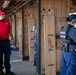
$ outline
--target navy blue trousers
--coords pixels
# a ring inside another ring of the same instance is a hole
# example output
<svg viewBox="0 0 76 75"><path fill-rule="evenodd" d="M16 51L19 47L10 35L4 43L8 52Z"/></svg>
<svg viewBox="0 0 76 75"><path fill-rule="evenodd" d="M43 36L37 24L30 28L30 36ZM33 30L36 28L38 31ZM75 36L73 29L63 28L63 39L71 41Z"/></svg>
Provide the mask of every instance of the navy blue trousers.
<svg viewBox="0 0 76 75"><path fill-rule="evenodd" d="M11 67L10 62L11 49L10 46L10 42L7 38L7 40L0 40L0 70L4 69L3 68L3 64L4 66L7 72L8 71L9 71ZM4 58L3 59L3 57L4 57Z"/></svg>
<svg viewBox="0 0 76 75"><path fill-rule="evenodd" d="M74 51L67 52L63 51L62 52L62 60L61 73L60 75L76 75L76 55Z"/></svg>

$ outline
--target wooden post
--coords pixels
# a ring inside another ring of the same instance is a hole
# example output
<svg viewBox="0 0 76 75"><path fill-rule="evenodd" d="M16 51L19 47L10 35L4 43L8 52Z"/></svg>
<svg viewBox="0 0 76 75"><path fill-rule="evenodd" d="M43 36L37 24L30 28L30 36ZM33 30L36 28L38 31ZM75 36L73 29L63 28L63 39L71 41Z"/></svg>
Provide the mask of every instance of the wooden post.
<svg viewBox="0 0 76 75"><path fill-rule="evenodd" d="M68 3L67 0L41 0L41 73L44 73L45 71L45 75L56 75L56 71L60 72L58 71L60 71L61 63L61 40L59 39L59 35L61 27L64 25L65 25L66 21L65 21L67 16L67 12L70 10L67 8ZM49 34L53 34L53 39L51 41L51 35L47 35ZM48 65L46 65L50 63L51 64L50 67ZM52 55L54 59L53 60L51 59ZM51 42L54 41L54 43ZM53 69L50 68L54 67L53 68ZM53 30L53 33L52 32ZM54 49L51 49L52 48Z"/></svg>
<svg viewBox="0 0 76 75"><path fill-rule="evenodd" d="M36 15L36 5L34 4L30 6L28 4L28 40L29 52L29 59L30 61L34 61L34 37L33 26L34 26L36 22L35 23Z"/></svg>
<svg viewBox="0 0 76 75"><path fill-rule="evenodd" d="M15 48L16 46L16 14L14 14L14 18L15 28L14 27L15 33L14 32L15 35Z"/></svg>
<svg viewBox="0 0 76 75"><path fill-rule="evenodd" d="M26 7L24 7L24 53L23 60L29 60L29 54L28 41L28 8Z"/></svg>
<svg viewBox="0 0 76 75"><path fill-rule="evenodd" d="M22 24L21 15L21 11L20 11L16 13L16 33L17 37L16 42L16 47L19 48L19 51L22 51Z"/></svg>
<svg viewBox="0 0 76 75"><path fill-rule="evenodd" d="M71 11L70 5L71 6L70 0L67 0L67 17Z"/></svg>
<svg viewBox="0 0 76 75"><path fill-rule="evenodd" d="M29 49L29 59L30 61L34 61L34 46L33 42L34 40L34 36L33 27L35 23L35 20L33 18L29 17L28 20L28 37Z"/></svg>
<svg viewBox="0 0 76 75"><path fill-rule="evenodd" d="M12 33L15 39L15 22L14 15L12 15Z"/></svg>
<svg viewBox="0 0 76 75"><path fill-rule="evenodd" d="M48 16L50 15L44 17L44 42L45 56L45 75L56 75L56 55L55 51L56 53L55 48L55 17L53 16ZM49 19L49 20L48 21L48 19Z"/></svg>

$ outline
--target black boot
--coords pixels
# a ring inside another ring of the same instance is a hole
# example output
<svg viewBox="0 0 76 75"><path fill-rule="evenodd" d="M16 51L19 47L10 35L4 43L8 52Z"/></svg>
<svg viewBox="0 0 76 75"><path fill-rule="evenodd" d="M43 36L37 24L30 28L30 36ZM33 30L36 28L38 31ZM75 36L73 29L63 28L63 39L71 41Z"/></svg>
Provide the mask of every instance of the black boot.
<svg viewBox="0 0 76 75"><path fill-rule="evenodd" d="M16 75L14 72L10 71L6 71L6 75Z"/></svg>
<svg viewBox="0 0 76 75"><path fill-rule="evenodd" d="M4 75L4 74L3 70L0 70L0 75Z"/></svg>

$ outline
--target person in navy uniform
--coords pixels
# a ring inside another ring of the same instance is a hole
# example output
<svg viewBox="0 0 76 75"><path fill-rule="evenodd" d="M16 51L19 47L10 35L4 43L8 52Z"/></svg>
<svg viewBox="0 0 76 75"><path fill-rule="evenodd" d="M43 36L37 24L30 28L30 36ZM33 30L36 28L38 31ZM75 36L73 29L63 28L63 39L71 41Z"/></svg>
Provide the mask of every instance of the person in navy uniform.
<svg viewBox="0 0 76 75"><path fill-rule="evenodd" d="M34 66L36 66L37 56L37 32L36 23L33 27L34 35Z"/></svg>
<svg viewBox="0 0 76 75"><path fill-rule="evenodd" d="M72 14L68 16L67 19L67 23L61 30L60 34L62 41L63 39L62 44L62 53L61 51L62 55L62 59L61 70L60 75L76 75L76 15L74 14ZM67 32L66 33L66 31L67 31Z"/></svg>
<svg viewBox="0 0 76 75"><path fill-rule="evenodd" d="M14 38L12 34L11 26L9 20L5 18L5 14L7 13L3 9L0 9L0 75L4 75L3 69L5 67L5 70L6 70L6 75L16 75L10 70L11 69L11 64L10 64L10 55L11 55L11 50L10 50L11 48L10 48L10 40L9 40L9 34L11 37L12 38L12 44L14 44ZM3 59L5 60L3 61ZM3 56L3 55L5 55ZM4 57L4 58L3 58ZM3 66L4 65L4 66Z"/></svg>

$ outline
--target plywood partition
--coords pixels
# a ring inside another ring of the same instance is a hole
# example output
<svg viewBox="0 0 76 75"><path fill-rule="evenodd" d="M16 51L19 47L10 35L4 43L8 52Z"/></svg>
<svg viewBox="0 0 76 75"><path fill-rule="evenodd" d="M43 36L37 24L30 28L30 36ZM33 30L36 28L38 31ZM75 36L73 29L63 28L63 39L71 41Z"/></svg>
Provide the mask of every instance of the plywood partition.
<svg viewBox="0 0 76 75"><path fill-rule="evenodd" d="M56 58L55 54L56 56L55 49L55 25L54 27L55 23L55 17L53 16L48 16L50 15L44 17L44 33L45 31L44 36L44 43L45 57L45 74L48 75L56 75ZM51 20L48 20L49 19Z"/></svg>
<svg viewBox="0 0 76 75"><path fill-rule="evenodd" d="M47 4L48 4L46 8L46 13L44 17L44 46L45 60L45 75L56 75L56 58L55 45L55 20L54 7L54 1L52 0L48 1L50 0L47 0ZM53 56L53 57L52 58L52 56Z"/></svg>
<svg viewBox="0 0 76 75"><path fill-rule="evenodd" d="M67 7L68 3L67 0L55 0L55 19L56 33L56 57L57 61L56 62L57 66L56 64L57 70L58 71L60 71L61 63L61 40L59 38L59 34L61 27L65 25L66 23L66 19L67 15L68 11L67 13L68 8Z"/></svg>
<svg viewBox="0 0 76 75"><path fill-rule="evenodd" d="M15 38L15 22L14 15L12 15L12 33Z"/></svg>
<svg viewBox="0 0 76 75"><path fill-rule="evenodd" d="M28 16L32 15L30 16L33 17L35 20L36 18L36 4L35 3L31 5L29 5L27 6L28 10Z"/></svg>
<svg viewBox="0 0 76 75"><path fill-rule="evenodd" d="M55 0L55 21L56 33L56 60L57 58L56 63L56 67L57 71L60 71L61 59L61 49L58 48L60 47L59 44L60 42L59 37L59 33L62 26L62 0Z"/></svg>
<svg viewBox="0 0 76 75"><path fill-rule="evenodd" d="M48 41L47 40L51 40L47 38L46 40L46 35L48 35L50 33L48 32L49 30L48 29L50 25L47 25L51 23L50 18L52 20L51 16L53 16L54 19L54 1L51 0L50 2L49 0L41 0L41 73L43 74L44 72L46 75L49 75L52 74L53 72L51 72L51 69L52 67L50 68L49 64L52 64L51 60L51 61L49 56L51 55L48 54L48 51L49 51L47 47L48 46ZM55 66L56 67L56 64L53 63L54 64L53 66ZM48 23L50 21L50 23ZM51 2L51 5L50 5ZM52 24L54 26L55 24L54 25ZM55 36L54 36L55 39ZM54 27L54 28L56 28ZM56 60L54 59L54 60ZM49 16L50 16L50 17ZM48 24L47 24L48 23ZM51 31L50 31L51 32ZM54 33L55 34L55 33ZM50 44L50 43L49 43ZM48 57L49 57L49 58ZM48 58L48 59L47 58ZM55 72L54 72L55 73Z"/></svg>
<svg viewBox="0 0 76 75"><path fill-rule="evenodd" d="M28 42L28 8L26 7L24 7L24 57L28 57L29 55Z"/></svg>
<svg viewBox="0 0 76 75"><path fill-rule="evenodd" d="M19 26L18 21L18 17L16 12L16 48L20 49L19 48L19 35L18 31L19 29L18 24Z"/></svg>
<svg viewBox="0 0 76 75"><path fill-rule="evenodd" d="M44 17L47 13L46 14L47 4L47 0L41 0L41 74L44 74L45 72L45 59L44 46Z"/></svg>
<svg viewBox="0 0 76 75"><path fill-rule="evenodd" d="M71 11L71 4L70 0L67 0L67 17Z"/></svg>
<svg viewBox="0 0 76 75"><path fill-rule="evenodd" d="M59 33L62 26L66 24L66 21L65 21L68 14L69 14L70 9L71 8L66 6L70 6L69 4L69 0L41 0L41 73L44 73L45 71L45 75L56 75L57 70L58 72L60 71L61 63L61 41L59 37Z"/></svg>
<svg viewBox="0 0 76 75"><path fill-rule="evenodd" d="M16 42L16 47L19 48L19 51L22 51L22 20L20 19L22 19L21 15L21 11L20 11L16 13L16 33L17 37Z"/></svg>
<svg viewBox="0 0 76 75"><path fill-rule="evenodd" d="M67 8L66 8L68 4L67 5L67 0L62 0L62 25L63 27L66 23L66 20L65 22L67 15L68 11L67 13ZM68 13L68 15L69 15L69 14Z"/></svg>
<svg viewBox="0 0 76 75"><path fill-rule="evenodd" d="M29 17L28 20L28 36L29 48L29 59L30 61L34 61L34 42L33 44L34 38L33 27L35 23L35 20L33 18Z"/></svg>
<svg viewBox="0 0 76 75"><path fill-rule="evenodd" d="M30 6L28 4L28 41L29 53L29 59L30 61L34 61L34 37L33 26L34 26L36 22L35 23L36 15L36 5L34 4Z"/></svg>

